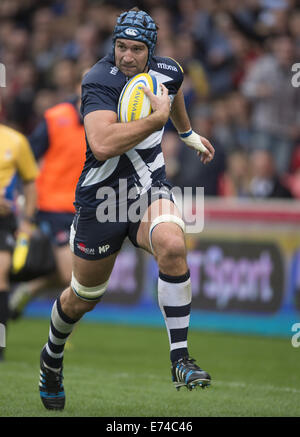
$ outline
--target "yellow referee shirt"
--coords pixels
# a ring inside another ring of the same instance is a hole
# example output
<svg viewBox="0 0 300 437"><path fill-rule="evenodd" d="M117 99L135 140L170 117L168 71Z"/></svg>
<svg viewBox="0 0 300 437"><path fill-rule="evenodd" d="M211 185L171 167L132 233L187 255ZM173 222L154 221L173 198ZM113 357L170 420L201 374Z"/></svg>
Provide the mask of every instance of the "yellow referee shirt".
<svg viewBox="0 0 300 437"><path fill-rule="evenodd" d="M13 200L14 196L14 191L17 180L17 175L19 175L23 182L28 182L36 179L39 171L29 143L25 136L13 129L4 125L0 124L0 192L6 199Z"/></svg>

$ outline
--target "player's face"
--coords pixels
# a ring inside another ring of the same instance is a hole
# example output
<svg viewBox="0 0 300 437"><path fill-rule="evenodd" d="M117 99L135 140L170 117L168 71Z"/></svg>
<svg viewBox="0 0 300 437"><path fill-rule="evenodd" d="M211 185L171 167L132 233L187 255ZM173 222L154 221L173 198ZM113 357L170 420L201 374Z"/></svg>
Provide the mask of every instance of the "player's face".
<svg viewBox="0 0 300 437"><path fill-rule="evenodd" d="M148 56L148 48L146 44L142 42L130 40L122 39L117 39L115 46L115 64L126 76L131 77L135 76L135 75L146 71Z"/></svg>

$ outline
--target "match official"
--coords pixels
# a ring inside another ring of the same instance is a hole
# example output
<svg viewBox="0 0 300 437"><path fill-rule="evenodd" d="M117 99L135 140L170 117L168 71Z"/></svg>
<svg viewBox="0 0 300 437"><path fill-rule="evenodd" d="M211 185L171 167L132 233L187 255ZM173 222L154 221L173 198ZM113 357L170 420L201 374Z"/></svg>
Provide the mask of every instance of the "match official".
<svg viewBox="0 0 300 437"><path fill-rule="evenodd" d="M35 181L38 174L38 168L29 144L25 136L10 127L0 124L0 324L6 326L9 315L9 310L8 303L10 287L9 278L12 262L12 256L15 246L16 237L22 233L30 238L33 232L33 228L32 224L35 212L36 204L36 190ZM18 178L22 180L25 200L24 213L19 217L16 216L16 207L15 200ZM0 360L4 360L4 348L0 348Z"/></svg>

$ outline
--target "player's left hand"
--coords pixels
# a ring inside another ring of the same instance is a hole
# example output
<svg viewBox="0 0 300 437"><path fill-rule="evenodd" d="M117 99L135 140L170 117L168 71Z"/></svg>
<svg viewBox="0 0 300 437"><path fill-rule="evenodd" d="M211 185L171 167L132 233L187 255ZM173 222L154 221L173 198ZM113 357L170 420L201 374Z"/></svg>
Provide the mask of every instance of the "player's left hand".
<svg viewBox="0 0 300 437"><path fill-rule="evenodd" d="M207 150L202 152L201 151L197 151L197 155L200 156L200 159L203 164L209 163L213 159L215 154L215 150L211 143L210 144L209 140L204 137L200 136L201 141L204 145Z"/></svg>
<svg viewBox="0 0 300 437"><path fill-rule="evenodd" d="M206 138L199 135L195 132L192 129L188 132L182 133L178 133L182 141L184 141L187 146L196 150L197 151L197 155L201 157L201 161L204 165L205 164L209 162L213 159L215 153L215 149L214 148L211 144Z"/></svg>

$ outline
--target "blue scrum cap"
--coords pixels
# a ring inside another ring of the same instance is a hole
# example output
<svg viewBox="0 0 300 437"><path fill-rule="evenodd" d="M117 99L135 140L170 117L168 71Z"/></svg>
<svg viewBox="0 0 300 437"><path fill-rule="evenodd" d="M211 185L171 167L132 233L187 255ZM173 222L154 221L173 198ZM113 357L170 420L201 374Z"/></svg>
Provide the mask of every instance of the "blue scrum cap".
<svg viewBox="0 0 300 437"><path fill-rule="evenodd" d="M113 34L113 55L114 53L115 43L117 38L127 39L139 41L145 43L148 47L149 52L148 59L148 63L149 63L154 51L157 39L157 28L155 23L153 19L144 11L140 11L130 10L130 11L122 13L118 18Z"/></svg>

